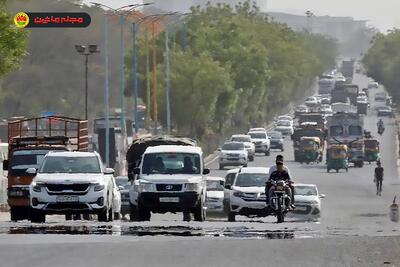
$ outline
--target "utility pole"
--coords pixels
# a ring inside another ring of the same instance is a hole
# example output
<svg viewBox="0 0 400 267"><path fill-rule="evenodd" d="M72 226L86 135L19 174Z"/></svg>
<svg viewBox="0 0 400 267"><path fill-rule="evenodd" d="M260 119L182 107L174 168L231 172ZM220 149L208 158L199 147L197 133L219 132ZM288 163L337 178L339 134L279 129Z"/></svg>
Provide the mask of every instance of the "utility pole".
<svg viewBox="0 0 400 267"><path fill-rule="evenodd" d="M171 119L170 100L170 69L169 40L169 27L167 26L165 30L165 55L166 75L166 105L167 125L167 133L170 134L171 132Z"/></svg>
<svg viewBox="0 0 400 267"><path fill-rule="evenodd" d="M124 31L125 17L121 13L120 18L120 48L121 52L120 57L120 96L121 118L121 129L122 135L124 139L124 144L125 146L127 132L126 130L125 109L124 99L125 81L125 54L124 35Z"/></svg>
<svg viewBox="0 0 400 267"><path fill-rule="evenodd" d="M133 79L134 99L134 113L135 129L135 133L137 134L139 130L138 119L138 85L137 68L138 64L137 63L137 23L133 21L132 26L132 54L133 52L132 59L132 75Z"/></svg>
<svg viewBox="0 0 400 267"><path fill-rule="evenodd" d="M153 95L154 121L155 134L158 134L158 98L158 94L157 73L157 61L156 40L155 25L155 21L152 21L152 37L153 57Z"/></svg>
<svg viewBox="0 0 400 267"><path fill-rule="evenodd" d="M146 52L146 129L150 129L151 111L151 88L150 69L150 52L148 40L148 31L146 26L145 40Z"/></svg>
<svg viewBox="0 0 400 267"><path fill-rule="evenodd" d="M106 141L105 153L106 161L106 167L110 167L110 157L109 153L110 147L109 148L110 142L109 121L109 71L108 73L109 68L108 47L108 18L107 14L104 18L104 28L105 56L105 86L104 90L105 106L105 115Z"/></svg>

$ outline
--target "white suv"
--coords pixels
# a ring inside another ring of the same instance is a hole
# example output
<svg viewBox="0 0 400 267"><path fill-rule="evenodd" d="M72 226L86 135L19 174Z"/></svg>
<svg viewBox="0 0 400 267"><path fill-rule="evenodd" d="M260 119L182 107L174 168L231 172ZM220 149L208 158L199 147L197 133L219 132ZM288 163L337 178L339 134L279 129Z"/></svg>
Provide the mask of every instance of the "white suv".
<svg viewBox="0 0 400 267"><path fill-rule="evenodd" d="M266 157L270 155L270 139L265 131L254 131L247 134L251 136L252 143L253 142L255 145L255 152L258 153L265 153Z"/></svg>
<svg viewBox="0 0 400 267"><path fill-rule="evenodd" d="M114 170L107 168L103 169L101 158L97 153L83 152L59 152L55 153L49 152L45 157L38 171L34 168L27 169L27 173L36 174L29 188L31 207L31 221L40 223L45 222L45 218L46 214L63 214L67 215L76 214L97 214L99 221L111 221L113 217L114 184L112 178Z"/></svg>
<svg viewBox="0 0 400 267"><path fill-rule="evenodd" d="M230 141L235 142L240 142L244 144L245 145L245 149L248 151L248 155L249 161L254 161L255 151L255 146L253 142L252 144L251 136L247 135L240 134L236 135L232 135Z"/></svg>
<svg viewBox="0 0 400 267"><path fill-rule="evenodd" d="M218 150L220 151L219 158L219 169L222 170L227 166L243 166L247 167L249 159L248 158L248 152L246 149L244 144L240 142L227 142Z"/></svg>
<svg viewBox="0 0 400 267"><path fill-rule="evenodd" d="M131 216L131 220L140 221L149 221L152 213L183 212L184 221L190 221L192 212L196 221L204 221L206 216L205 197L206 199L206 180L204 175L209 174L209 169L204 168L202 148L194 146L174 145L160 145L147 148L144 153L139 167L134 169L134 173L138 176L130 190Z"/></svg>
<svg viewBox="0 0 400 267"><path fill-rule="evenodd" d="M229 187L229 204L228 221L232 222L235 221L235 215L241 215L251 217L257 216L262 217L267 216L265 189L265 184L267 180L269 172L269 168L257 167L250 167L246 168L243 168L239 170L232 185L226 187Z"/></svg>

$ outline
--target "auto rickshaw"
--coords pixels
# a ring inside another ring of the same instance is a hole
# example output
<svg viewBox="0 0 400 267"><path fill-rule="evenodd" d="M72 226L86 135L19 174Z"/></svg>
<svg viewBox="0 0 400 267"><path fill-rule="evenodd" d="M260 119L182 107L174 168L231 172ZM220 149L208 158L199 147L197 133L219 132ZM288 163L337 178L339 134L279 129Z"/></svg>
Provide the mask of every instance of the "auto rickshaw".
<svg viewBox="0 0 400 267"><path fill-rule="evenodd" d="M372 162L376 162L380 160L380 156L379 141L376 139L366 139L365 141L364 139L365 151L365 161L369 162L370 165L371 163Z"/></svg>
<svg viewBox="0 0 400 267"><path fill-rule="evenodd" d="M333 145L328 148L327 153L327 172L329 173L331 169L336 170L337 174L338 173L340 169L345 169L347 173L348 169L348 149L347 145Z"/></svg>
<svg viewBox="0 0 400 267"><path fill-rule="evenodd" d="M318 163L322 161L322 153L321 142L319 138L317 137L302 137L300 140L299 153L300 151L299 156L298 158L300 163L304 162L308 164L312 162L316 162Z"/></svg>

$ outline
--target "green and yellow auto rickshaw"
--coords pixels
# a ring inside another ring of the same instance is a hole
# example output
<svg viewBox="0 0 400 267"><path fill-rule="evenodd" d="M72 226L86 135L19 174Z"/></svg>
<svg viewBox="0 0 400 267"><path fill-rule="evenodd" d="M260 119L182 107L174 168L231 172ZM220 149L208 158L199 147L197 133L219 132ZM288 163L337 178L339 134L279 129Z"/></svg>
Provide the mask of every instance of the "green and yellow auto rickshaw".
<svg viewBox="0 0 400 267"><path fill-rule="evenodd" d="M322 155L321 142L319 138L317 137L302 137L300 140L299 151L299 155L298 159L300 163L304 163L303 162L308 164L312 162L316 162L318 163L322 161Z"/></svg>
<svg viewBox="0 0 400 267"><path fill-rule="evenodd" d="M364 139L365 153L365 161L370 162L368 163L375 162L376 162L380 160L380 156L379 141L375 139L366 139L365 141Z"/></svg>
<svg viewBox="0 0 400 267"><path fill-rule="evenodd" d="M341 169L345 169L347 173L348 169L348 149L347 145L331 145L327 150L327 171L329 174L330 170L336 170L337 173Z"/></svg>

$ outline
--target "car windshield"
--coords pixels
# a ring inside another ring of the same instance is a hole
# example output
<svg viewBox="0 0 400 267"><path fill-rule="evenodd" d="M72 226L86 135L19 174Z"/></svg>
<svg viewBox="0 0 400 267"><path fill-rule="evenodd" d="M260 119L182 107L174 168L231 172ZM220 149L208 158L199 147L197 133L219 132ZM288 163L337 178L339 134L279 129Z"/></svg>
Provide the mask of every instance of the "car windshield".
<svg viewBox="0 0 400 267"><path fill-rule="evenodd" d="M243 150L244 148L244 144L242 143L227 143L223 145L222 150Z"/></svg>
<svg viewBox="0 0 400 267"><path fill-rule="evenodd" d="M232 136L231 141L240 142L251 142L251 141L250 137L233 137Z"/></svg>
<svg viewBox="0 0 400 267"><path fill-rule="evenodd" d="M123 189L129 189L130 187L130 183L128 179L128 177L118 177L114 180L116 180L116 183L118 187L121 186L125 188Z"/></svg>
<svg viewBox="0 0 400 267"><path fill-rule="evenodd" d="M11 158L10 161L11 166L10 170L13 175L23 175L28 168L34 168L38 169L41 164L42 163L45 156L50 150L18 150L13 153Z"/></svg>
<svg viewBox="0 0 400 267"><path fill-rule="evenodd" d="M268 136L272 137L270 138L273 139L280 139L282 138L282 134L278 132L272 132L268 133Z"/></svg>
<svg viewBox="0 0 400 267"><path fill-rule="evenodd" d="M290 121L283 120L285 121L278 121L277 124L279 126L285 126L289 127L291 125Z"/></svg>
<svg viewBox="0 0 400 267"><path fill-rule="evenodd" d="M266 174L262 174L244 173L239 173L235 181L235 186L244 187L261 187L265 186L266 181L268 177L268 175Z"/></svg>
<svg viewBox="0 0 400 267"><path fill-rule="evenodd" d="M41 168L40 173L101 173L101 169L99 161L96 156L75 157L59 156L50 156L45 159Z"/></svg>
<svg viewBox="0 0 400 267"><path fill-rule="evenodd" d="M343 134L343 127L341 126L331 126L330 129L330 135L335 137L336 136L342 136Z"/></svg>
<svg viewBox="0 0 400 267"><path fill-rule="evenodd" d="M317 194L317 192L316 187L312 186L295 186L294 190L294 194L296 195L311 196L316 196Z"/></svg>
<svg viewBox="0 0 400 267"><path fill-rule="evenodd" d="M150 153L145 155L143 161L143 173L148 175L151 174L200 174L201 165L200 158L200 154L186 153L166 153Z"/></svg>
<svg viewBox="0 0 400 267"><path fill-rule="evenodd" d="M251 133L250 131L249 135L250 135L252 139L266 139L267 135L266 137L266 133L258 132L257 133L255 132Z"/></svg>
<svg viewBox="0 0 400 267"><path fill-rule="evenodd" d="M362 135L362 130L361 126L349 126L349 135L353 136L355 135L359 136Z"/></svg>
<svg viewBox="0 0 400 267"><path fill-rule="evenodd" d="M224 191L224 187L223 184L220 183L223 181L217 180L207 180L207 191Z"/></svg>

